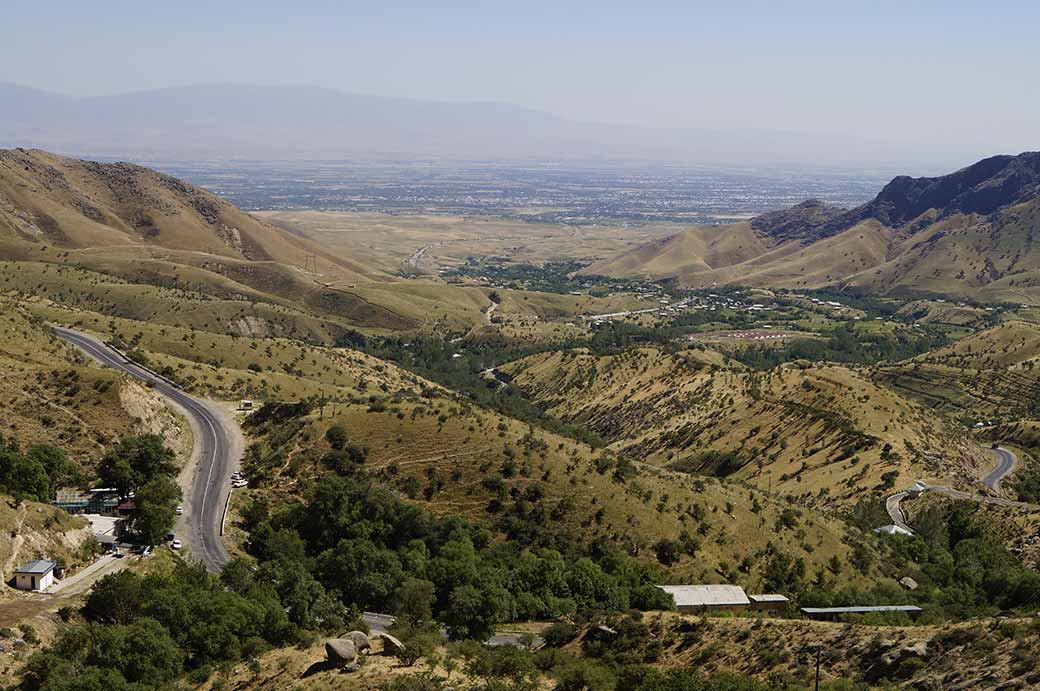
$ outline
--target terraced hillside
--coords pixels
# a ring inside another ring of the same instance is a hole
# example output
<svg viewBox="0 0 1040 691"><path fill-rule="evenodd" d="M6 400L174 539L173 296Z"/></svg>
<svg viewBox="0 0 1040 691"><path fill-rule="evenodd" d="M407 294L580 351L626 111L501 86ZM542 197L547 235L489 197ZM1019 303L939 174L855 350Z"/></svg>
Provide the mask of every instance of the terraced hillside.
<svg viewBox="0 0 1040 691"><path fill-rule="evenodd" d="M957 483L970 482L983 460L975 444L966 435L922 405L872 381L869 369L799 361L765 372L753 372L692 350L671 354L649 347L614 355L598 356L582 350L537 355L506 366L516 385L558 417L590 427L612 442L611 448L657 465L744 480L759 488L793 495L810 504L847 505L869 494L922 479L942 478Z"/></svg>
<svg viewBox="0 0 1040 691"><path fill-rule="evenodd" d="M295 501L307 488L330 474L372 473L386 485L437 514L459 516L489 526L499 535L526 543L557 544L556 539L602 540L658 564L660 541L675 541L677 553L665 562L673 578L712 582L724 577L760 588L769 556L779 552L804 560L810 573L825 567L834 556L844 560L861 540L859 532L833 516L791 507L787 502L754 489L708 477L698 478L627 461L617 456L479 408L450 394L427 391L427 396L402 395L371 404L338 405L323 416L316 410L301 414L289 408L280 422L246 423L259 441L244 462L252 480L245 496L236 495L235 508L243 511L246 496L277 506ZM858 583L865 576L852 571L843 575L847 582Z"/></svg>
<svg viewBox="0 0 1040 691"><path fill-rule="evenodd" d="M876 373L877 380L916 398L932 408L956 416L968 425L1010 422L1022 418L1040 417L1040 326L1034 323L1012 320L964 338L947 347L930 352L902 363L880 367Z"/></svg>

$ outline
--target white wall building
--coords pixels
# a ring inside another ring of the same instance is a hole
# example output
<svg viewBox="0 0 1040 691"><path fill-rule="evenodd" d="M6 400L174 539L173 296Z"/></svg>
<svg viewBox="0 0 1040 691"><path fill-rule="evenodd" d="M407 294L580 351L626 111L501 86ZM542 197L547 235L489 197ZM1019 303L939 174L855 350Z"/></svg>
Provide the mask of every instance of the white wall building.
<svg viewBox="0 0 1040 691"><path fill-rule="evenodd" d="M37 591L44 591L54 583L54 570L57 566L56 562L49 560L34 560L24 564L15 571L15 587L20 590Z"/></svg>

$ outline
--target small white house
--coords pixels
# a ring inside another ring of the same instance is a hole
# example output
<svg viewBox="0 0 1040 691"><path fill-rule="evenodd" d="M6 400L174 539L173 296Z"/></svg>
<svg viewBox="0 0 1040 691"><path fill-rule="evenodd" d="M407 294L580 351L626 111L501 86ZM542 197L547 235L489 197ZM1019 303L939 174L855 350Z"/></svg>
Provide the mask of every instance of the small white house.
<svg viewBox="0 0 1040 691"><path fill-rule="evenodd" d="M20 590L35 591L44 591L54 583L54 571L57 565L53 560L34 560L24 564L15 571L15 587Z"/></svg>

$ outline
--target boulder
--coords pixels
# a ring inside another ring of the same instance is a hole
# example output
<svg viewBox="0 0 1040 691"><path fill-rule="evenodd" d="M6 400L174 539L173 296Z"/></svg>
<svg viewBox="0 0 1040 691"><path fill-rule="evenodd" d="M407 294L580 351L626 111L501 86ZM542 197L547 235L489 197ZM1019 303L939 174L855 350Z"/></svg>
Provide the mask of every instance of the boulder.
<svg viewBox="0 0 1040 691"><path fill-rule="evenodd" d="M325 644L325 649L328 661L339 668L355 662L357 654L354 642L348 638L330 639Z"/></svg>
<svg viewBox="0 0 1040 691"><path fill-rule="evenodd" d="M356 653L360 653L371 649L371 643L368 635L361 631L351 631L343 636L342 638L351 640L354 644Z"/></svg>
<svg viewBox="0 0 1040 691"><path fill-rule="evenodd" d="M377 635L383 639L383 653L395 654L404 650L405 646L399 639L387 633L382 633Z"/></svg>

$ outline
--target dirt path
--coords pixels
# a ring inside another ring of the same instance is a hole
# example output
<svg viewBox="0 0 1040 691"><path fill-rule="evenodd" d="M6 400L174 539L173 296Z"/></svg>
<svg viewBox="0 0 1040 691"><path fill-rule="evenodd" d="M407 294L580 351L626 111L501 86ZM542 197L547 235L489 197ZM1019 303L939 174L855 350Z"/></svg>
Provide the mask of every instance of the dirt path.
<svg viewBox="0 0 1040 691"><path fill-rule="evenodd" d="M38 616L56 612L64 606L78 606L82 598L96 581L106 575L117 572L127 567L138 558L129 556L121 558L109 556L100 559L95 563L59 584L60 589L52 593L32 593L11 601L0 603L0 628L16 626Z"/></svg>

